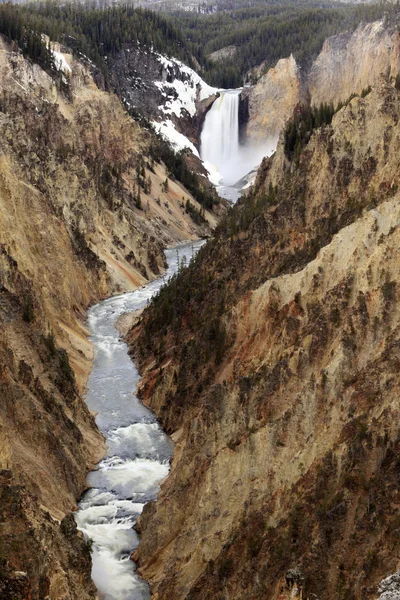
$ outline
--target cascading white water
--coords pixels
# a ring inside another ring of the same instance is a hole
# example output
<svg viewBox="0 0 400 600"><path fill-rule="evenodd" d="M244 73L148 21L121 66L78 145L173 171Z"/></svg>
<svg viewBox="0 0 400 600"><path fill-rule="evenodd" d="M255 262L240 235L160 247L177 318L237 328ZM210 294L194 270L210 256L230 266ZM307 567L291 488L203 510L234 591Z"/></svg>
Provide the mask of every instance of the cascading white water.
<svg viewBox="0 0 400 600"><path fill-rule="evenodd" d="M129 356L127 346L121 339L115 325L119 316L126 312L134 311L146 305L149 299L160 289L164 279L159 279L134 292L110 298L91 308L89 312L89 325L95 350L95 363L89 379L86 400L88 407L97 413L96 423L106 439L108 448L107 455L98 465L98 469L89 474L88 483L91 488L82 498L75 516L78 527L92 544L92 577L103 600L149 600L150 594L147 584L137 575L129 554L138 546L138 537L133 527L145 504L156 498L161 480L167 476L172 452L172 443L157 423L154 414L142 404L133 392L141 378ZM192 257L204 241L200 241L165 251L169 266L167 279L178 270L180 261L185 256Z"/></svg>
<svg viewBox="0 0 400 600"><path fill-rule="evenodd" d="M203 160L216 166L223 178L225 184L235 183L239 178L233 166L237 164L240 152L239 141L239 100L240 90L221 92L220 96L214 103L206 116L205 122L201 136L201 156Z"/></svg>
<svg viewBox="0 0 400 600"><path fill-rule="evenodd" d="M220 90L220 96L215 101L206 116L201 135L201 158L210 172L217 169L222 178L219 189L219 194L233 201L238 197L238 191L244 184L235 186L238 182L258 166L264 156L269 156L276 148L277 139L267 139L262 143L257 145L251 144L243 145L239 143L239 104L241 89L235 90ZM232 194L232 190L236 190L236 196Z"/></svg>

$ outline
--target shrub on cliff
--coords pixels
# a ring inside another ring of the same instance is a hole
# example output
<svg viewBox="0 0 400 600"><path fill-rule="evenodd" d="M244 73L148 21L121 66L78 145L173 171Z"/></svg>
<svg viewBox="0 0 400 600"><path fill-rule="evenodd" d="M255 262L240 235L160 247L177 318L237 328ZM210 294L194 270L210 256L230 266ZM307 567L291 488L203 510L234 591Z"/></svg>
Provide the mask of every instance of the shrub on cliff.
<svg viewBox="0 0 400 600"><path fill-rule="evenodd" d="M308 142L314 129L316 129L324 125L330 124L333 116L336 112L332 103L321 103L319 107L302 105L297 108L292 118L288 122L285 128L284 133L285 153L288 159L298 161L302 149Z"/></svg>

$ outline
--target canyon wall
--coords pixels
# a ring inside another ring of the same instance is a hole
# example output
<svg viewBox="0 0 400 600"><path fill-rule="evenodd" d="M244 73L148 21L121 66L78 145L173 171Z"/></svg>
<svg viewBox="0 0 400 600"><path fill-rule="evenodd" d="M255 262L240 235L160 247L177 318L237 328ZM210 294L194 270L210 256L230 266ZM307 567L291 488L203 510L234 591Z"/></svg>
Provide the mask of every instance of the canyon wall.
<svg viewBox="0 0 400 600"><path fill-rule="evenodd" d="M177 181L168 180L165 166L150 156L151 137L127 113L118 98L97 88L88 70L69 55L58 51L59 71L52 77L23 57L16 48L0 38L0 454L0 597L5 598L94 599L96 592L90 578L89 546L78 536L71 512L85 486L86 473L104 454L104 443L82 398L93 357L85 326L87 306L113 293L134 289L161 273L165 265L163 246L208 234L217 217L207 211L197 225L187 211L187 201L199 213L201 207Z"/></svg>
<svg viewBox="0 0 400 600"><path fill-rule="evenodd" d="M399 390L398 348L400 340L399 284L399 139L400 91L383 80L364 98L355 98L335 115L331 125L315 130L296 162L287 159L282 138L274 157L263 162L253 196L239 203L187 271L157 299L128 337L144 374L141 390L142 399L152 407L177 444L170 475L164 483L158 501L147 506L139 522L141 543L135 557L145 578L149 580L155 600L216 598L282 600L296 597L332 600L378 598L380 580L400 568L397 553L399 463Z"/></svg>
<svg viewBox="0 0 400 600"><path fill-rule="evenodd" d="M332 103L336 106L340 101L344 101L353 93L359 94L370 85L375 85L382 74L387 77L399 75L400 69L400 48L398 31L393 28L385 26L383 20L373 23L359 26L354 33L346 33L331 37L326 40L319 55L312 65L307 77L307 84L312 104L318 105L323 102Z"/></svg>
<svg viewBox="0 0 400 600"><path fill-rule="evenodd" d="M248 121L244 137L251 143L258 143L278 135L298 104L307 103L318 106L322 103L332 103L336 107L340 102L344 102L353 94L359 94L371 85L376 85L382 74L387 78L396 77L400 71L400 54L399 35L396 29L383 21L367 24L362 24L353 32L344 33L331 37L326 40L320 53L309 68L301 69L293 57L279 60L275 67L260 77L255 85L244 89L241 96L248 106ZM261 70L253 70L253 74L259 74Z"/></svg>
<svg viewBox="0 0 400 600"><path fill-rule="evenodd" d="M245 132L245 138L253 144L261 143L269 138L277 138L285 123L291 116L296 105L306 102L308 98L306 89L302 82L299 68L293 56L279 60L275 67L271 69L259 79L256 85L244 89L241 95L241 100L248 104L248 117Z"/></svg>

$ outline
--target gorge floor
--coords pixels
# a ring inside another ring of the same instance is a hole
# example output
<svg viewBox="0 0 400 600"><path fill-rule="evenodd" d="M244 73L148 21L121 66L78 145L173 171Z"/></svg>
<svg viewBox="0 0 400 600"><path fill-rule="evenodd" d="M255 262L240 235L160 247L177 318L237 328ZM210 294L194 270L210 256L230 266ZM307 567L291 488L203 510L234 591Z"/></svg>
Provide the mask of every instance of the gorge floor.
<svg viewBox="0 0 400 600"><path fill-rule="evenodd" d="M88 322L95 351L95 361L89 380L86 401L89 408L97 413L96 422L107 442L107 453L96 470L89 474L88 483L91 487L81 500L79 509L75 516L78 527L92 547L92 577L99 591L106 600L147 600L150 596L148 586L135 572L130 556L139 543L138 537L133 527L146 502L156 499L160 481L167 476L173 449L172 442L159 426L153 413L141 404L134 391L140 379L139 373L128 354L128 347L121 339L115 324L120 315L143 308L165 281L177 271L185 256L188 261L204 242L184 244L166 251L168 270L164 277L154 281L134 292L110 298L90 308Z"/></svg>

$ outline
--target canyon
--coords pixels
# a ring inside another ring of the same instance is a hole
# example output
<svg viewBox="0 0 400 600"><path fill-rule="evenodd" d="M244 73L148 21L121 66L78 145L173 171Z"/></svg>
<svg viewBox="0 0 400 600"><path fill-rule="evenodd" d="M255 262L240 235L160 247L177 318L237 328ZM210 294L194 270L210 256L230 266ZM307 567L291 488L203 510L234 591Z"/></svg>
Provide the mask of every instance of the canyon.
<svg viewBox="0 0 400 600"><path fill-rule="evenodd" d="M144 403L152 408L176 444L171 472L156 503L147 505L137 524L142 540L134 556L156 599L247 598L287 599L292 598L378 598L380 581L400 568L396 551L398 490L399 398L398 357L399 329L398 312L399 124L400 96L393 74L384 72L369 92L352 98L333 117L331 124L315 129L296 160L287 156L283 134L273 157L263 160L252 196L239 202L186 272L157 298L127 337L144 375L139 392Z"/></svg>
<svg viewBox="0 0 400 600"><path fill-rule="evenodd" d="M2 598L94 598L97 594L90 577L90 546L77 533L72 511L86 484L86 474L105 453L105 444L83 399L94 356L85 323L87 307L105 297L137 288L165 271L164 247L210 234L219 214L205 209L203 218L194 223L187 209L188 203L198 215L202 207L179 182L170 178L164 165L150 156L151 136L128 115L118 97L95 86L90 70L80 61L54 45L62 69L55 78L24 58L15 46L0 38L0 72L2 92L0 103L0 282L1 286L0 323L1 386L0 439L1 496L0 503L0 594ZM57 85L61 77L69 92L63 94Z"/></svg>
<svg viewBox="0 0 400 600"><path fill-rule="evenodd" d="M110 61L112 76L107 86L89 60L53 43L57 72L51 74L25 58L15 45L0 36L0 231L0 598L9 599L90 600L101 596L90 579L92 540L78 533L72 512L88 484L86 477L108 450L95 422L97 406L91 411L83 400L95 356L86 322L88 308L106 298L138 289L166 272L165 247L211 236L187 268L181 268L141 314L123 317L124 336L143 377L137 393L175 443L170 475L164 480L157 502L148 502L136 526L142 542L132 555L155 600L256 599L394 600L398 594L399 416L399 234L400 110L398 34L394 26L382 20L328 39L319 55L306 70L286 56L264 75L260 65L255 85L234 94L235 145L241 138L253 147L274 139L275 153L263 159L252 188L230 211L214 192L198 153L202 127L211 106L223 105L226 99L183 64L149 50L127 47ZM153 128L193 150L184 157L190 171L197 171L203 205L175 178L161 158ZM325 126L313 127L294 154L289 151L284 129L289 119L312 105L344 103ZM114 319L121 301L113 298L107 318ZM102 464L89 481L103 478ZM143 116L153 127L142 127Z"/></svg>

